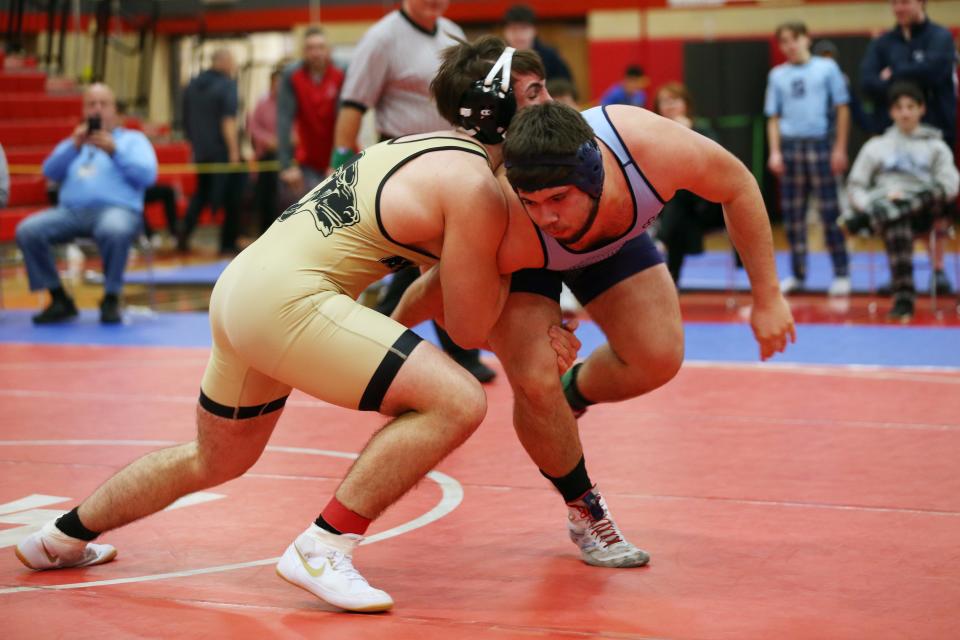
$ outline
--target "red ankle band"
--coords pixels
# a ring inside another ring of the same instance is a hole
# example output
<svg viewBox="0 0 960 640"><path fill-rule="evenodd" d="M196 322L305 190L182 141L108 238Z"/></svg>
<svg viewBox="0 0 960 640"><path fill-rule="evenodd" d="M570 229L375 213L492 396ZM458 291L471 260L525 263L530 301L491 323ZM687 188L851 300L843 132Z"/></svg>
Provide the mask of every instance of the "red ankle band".
<svg viewBox="0 0 960 640"><path fill-rule="evenodd" d="M352 534L363 535L371 523L371 519L362 516L352 511L339 502L336 497L333 497L321 513L321 517L333 527L342 533L348 533Z"/></svg>

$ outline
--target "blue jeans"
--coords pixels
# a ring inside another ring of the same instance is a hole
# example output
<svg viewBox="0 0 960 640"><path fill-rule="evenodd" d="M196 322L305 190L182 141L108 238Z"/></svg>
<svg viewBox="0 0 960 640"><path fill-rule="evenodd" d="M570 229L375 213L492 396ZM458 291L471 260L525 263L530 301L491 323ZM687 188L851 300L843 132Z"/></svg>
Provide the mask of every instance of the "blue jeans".
<svg viewBox="0 0 960 640"><path fill-rule="evenodd" d="M31 290L53 289L61 286L52 250L52 245L67 243L78 237L88 237L95 240L103 262L105 293L119 295L122 289L124 272L130 247L142 229L142 212L115 206L108 206L95 209L73 210L58 206L31 215L19 223L16 230L16 242L23 254Z"/></svg>

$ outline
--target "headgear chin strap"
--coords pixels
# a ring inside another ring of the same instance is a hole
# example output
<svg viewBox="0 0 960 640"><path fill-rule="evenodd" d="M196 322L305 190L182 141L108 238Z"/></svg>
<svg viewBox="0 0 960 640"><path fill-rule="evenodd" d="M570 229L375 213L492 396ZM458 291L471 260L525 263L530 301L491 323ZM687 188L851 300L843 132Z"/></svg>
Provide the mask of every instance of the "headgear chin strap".
<svg viewBox="0 0 960 640"><path fill-rule="evenodd" d="M503 141L503 135L516 111L516 103L511 84L511 65L514 47L506 47L487 75L485 79L474 82L461 98L459 109L459 125L468 133L484 144L497 144ZM500 82L494 83L499 72Z"/></svg>
<svg viewBox="0 0 960 640"><path fill-rule="evenodd" d="M507 158L505 162L508 180L515 189L529 192L566 185L573 185L594 199L599 199L603 191L604 173L602 156L598 145L593 138L582 144L574 155L546 155L527 157L521 159ZM564 176L545 182L526 177L511 169L546 167L570 167L569 172Z"/></svg>

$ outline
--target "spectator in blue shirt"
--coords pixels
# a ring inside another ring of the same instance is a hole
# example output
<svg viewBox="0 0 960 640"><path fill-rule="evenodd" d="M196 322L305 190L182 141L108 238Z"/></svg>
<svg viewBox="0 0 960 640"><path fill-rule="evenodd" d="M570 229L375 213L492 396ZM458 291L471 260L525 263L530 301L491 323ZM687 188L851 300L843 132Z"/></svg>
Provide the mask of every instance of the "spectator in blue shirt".
<svg viewBox="0 0 960 640"><path fill-rule="evenodd" d="M43 174L50 180L60 184L58 205L28 216L16 228L16 241L24 257L31 290L48 289L51 296L51 303L32 319L35 324L59 323L74 318L78 313L75 303L62 287L50 245L68 242L77 237L91 237L97 244L104 266L104 297L100 305L100 321L108 324L121 322L119 301L129 249L142 228L144 191L157 180L157 159L152 145L143 133L118 126L115 95L105 84L93 84L86 90L83 100L84 121L76 127L71 137L61 142L43 163Z"/></svg>
<svg viewBox="0 0 960 640"><path fill-rule="evenodd" d="M780 178L781 208L791 252L792 275L781 281L782 293L798 292L804 288L807 262L806 213L809 196L815 194L833 264L834 278L828 291L832 295L844 296L850 294L849 264L844 237L837 224L839 205L836 175L842 174L848 167L847 146L850 119L848 90L843 75L835 62L828 58L812 56L806 26L800 22L787 22L776 29L776 39L787 61L771 70L768 79L765 104L769 150L768 168ZM835 138L831 145L829 112L832 107L836 112Z"/></svg>
<svg viewBox="0 0 960 640"><path fill-rule="evenodd" d="M646 107L647 98L646 89L649 84L649 79L645 74L643 68L638 65L631 65L625 68L623 80L608 88L600 99L601 105L606 106L616 104L621 104L642 107Z"/></svg>

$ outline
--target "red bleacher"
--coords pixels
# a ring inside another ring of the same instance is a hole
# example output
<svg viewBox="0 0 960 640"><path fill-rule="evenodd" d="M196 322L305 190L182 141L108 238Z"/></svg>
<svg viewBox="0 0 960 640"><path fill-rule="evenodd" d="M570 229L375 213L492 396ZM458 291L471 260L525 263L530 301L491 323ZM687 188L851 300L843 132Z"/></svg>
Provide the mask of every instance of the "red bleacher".
<svg viewBox="0 0 960 640"><path fill-rule="evenodd" d="M39 118L67 118L75 121L82 108L82 97L71 95L66 96L50 95L43 93L23 93L6 94L0 102L0 119L5 120L16 118L22 119Z"/></svg>
<svg viewBox="0 0 960 640"><path fill-rule="evenodd" d="M0 210L0 242L13 241L16 225L26 216L47 206L46 179L35 172L57 143L69 136L82 117L82 98L79 94L65 95L47 93L45 75L34 71L4 71L3 57L0 57L0 140L11 169L11 186L8 207ZM196 188L196 177L193 171L175 174L163 173L158 177L158 183L174 186L178 193L178 206L181 216L187 199ZM154 143L160 164L185 164L190 162L190 146L181 142ZM160 204L148 205L145 215L152 228L163 228L166 223ZM200 221L205 221L210 217L207 212Z"/></svg>
<svg viewBox="0 0 960 640"><path fill-rule="evenodd" d="M10 183L11 188L8 205L11 207L28 206L38 203L42 203L46 201L46 184L43 176L23 175L12 175Z"/></svg>
<svg viewBox="0 0 960 640"><path fill-rule="evenodd" d="M46 145L53 146L70 135L79 122L79 118L35 118L23 119L19 118L5 119L0 123L0 141L4 146L13 149L24 146L33 146ZM1 103L6 98L0 98Z"/></svg>
<svg viewBox="0 0 960 640"><path fill-rule="evenodd" d="M0 95L7 95L17 93L41 93L45 92L46 77L43 73L35 72L24 72L10 73L0 72Z"/></svg>

